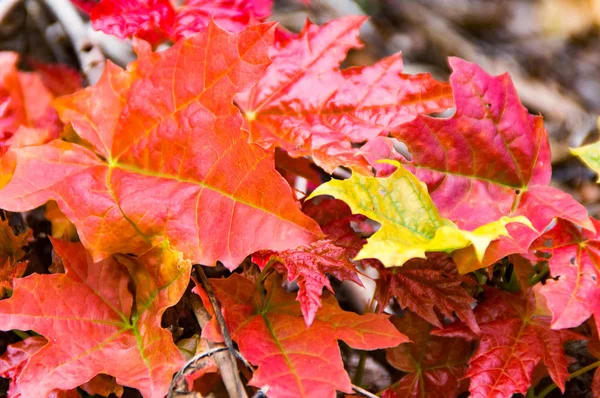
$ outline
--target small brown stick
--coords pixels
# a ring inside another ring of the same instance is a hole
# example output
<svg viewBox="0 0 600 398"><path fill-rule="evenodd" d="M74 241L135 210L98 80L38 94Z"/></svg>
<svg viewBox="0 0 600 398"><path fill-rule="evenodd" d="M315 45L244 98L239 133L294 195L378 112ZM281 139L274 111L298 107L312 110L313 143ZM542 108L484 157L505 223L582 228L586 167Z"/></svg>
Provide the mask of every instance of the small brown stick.
<svg viewBox="0 0 600 398"><path fill-rule="evenodd" d="M64 31L60 25L61 24L51 24L45 14L45 10L43 10L41 5L36 0L25 0L25 7L27 14L33 21L44 38L44 39L54 56L57 62L67 64L68 62L68 57L64 48L59 42L60 36L56 35L57 29L62 32L64 37Z"/></svg>
<svg viewBox="0 0 600 398"><path fill-rule="evenodd" d="M224 340L224 342L229 352L229 364L227 364L227 371L221 373L222 378L230 396L248 398L244 387L239 377L239 372L236 360L236 351L233 345L229 331L227 327L218 302L206 275L201 265L197 264L194 267L197 274L200 278L203 285L206 291L212 306ZM229 391L230 387L233 391ZM225 383L227 379L228 383L226 384ZM232 384L231 386L227 384Z"/></svg>
<svg viewBox="0 0 600 398"><path fill-rule="evenodd" d="M353 384L352 387L353 390L358 393L366 397L371 398L381 398L376 395L360 387Z"/></svg>
<svg viewBox="0 0 600 398"><path fill-rule="evenodd" d="M16 6L20 4L23 0L1 0L0 3L0 22L2 22L6 17Z"/></svg>
<svg viewBox="0 0 600 398"><path fill-rule="evenodd" d="M41 0L55 16L61 24L71 42L76 53L82 70L89 84L95 84L99 79L104 69L105 59L100 49L91 42L88 36L85 24L69 0Z"/></svg>
<svg viewBox="0 0 600 398"><path fill-rule="evenodd" d="M231 358L228 352L220 352L214 355L214 359L221 375L224 385L230 396L231 396L237 392L237 367L234 367L235 361L231 361ZM200 299L194 294L193 294L188 297L195 316L201 328L204 328L211 318L207 311L203 306ZM215 348L226 348L224 344L208 341L208 347L212 349Z"/></svg>
<svg viewBox="0 0 600 398"><path fill-rule="evenodd" d="M210 349L199 354L190 359L180 370L174 377L171 383L167 397L171 398L175 396L175 394L189 396L190 393L187 391L181 391L177 390L178 385L183 381L185 376L194 372L204 366L203 361L211 356L215 356L222 352L228 349L225 347L219 347Z"/></svg>

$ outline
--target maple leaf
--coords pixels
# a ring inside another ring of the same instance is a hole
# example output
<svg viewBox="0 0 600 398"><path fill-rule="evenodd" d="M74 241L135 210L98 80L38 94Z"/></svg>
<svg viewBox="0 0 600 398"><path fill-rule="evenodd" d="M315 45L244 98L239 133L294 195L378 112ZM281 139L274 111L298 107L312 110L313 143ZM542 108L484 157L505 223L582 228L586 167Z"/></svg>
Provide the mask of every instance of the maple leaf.
<svg viewBox="0 0 600 398"><path fill-rule="evenodd" d="M176 347L169 332L160 328L161 316L166 308L177 303L189 282L190 263L179 259L179 255L165 248L157 248L137 258L122 256L94 263L81 244L52 240L55 250L62 259L66 274L33 275L15 280L12 298L0 301L0 330L33 330L47 338L48 343L29 358L16 380L22 396L45 396L54 390L69 390L87 382L99 373L115 376L118 383L136 388L146 397L162 398L166 394L172 375L183 364L183 358ZM131 281L135 287L135 298L127 288Z"/></svg>
<svg viewBox="0 0 600 398"><path fill-rule="evenodd" d="M329 172L341 164L368 171L368 164L356 151L352 144L367 141L381 135L386 135L390 128L413 119L417 113L432 113L444 110L452 106L451 90L447 84L436 81L428 74L409 75L402 74L403 64L399 53L383 59L371 66L353 67L340 71L339 67L349 49L362 47L358 39L359 28L366 19L357 15L333 20L320 27L309 22L298 36L277 41L272 56L273 62L253 89L236 97L236 101L243 110L250 129L251 140L267 148L274 146L281 147L294 157L311 156L317 165Z"/></svg>
<svg viewBox="0 0 600 398"><path fill-rule="evenodd" d="M0 192L0 201L4 208L22 211L34 208L51 199L56 200L60 209L75 225L82 241L97 261L114 253L141 253L167 239L173 248L184 253L195 262L213 265L219 260L232 270L249 254L261 249L281 250L307 243L320 237L319 225L301 212L287 183L274 169L273 154L247 142L247 134L241 127L242 120L239 111L232 103L233 95L254 83L268 64L267 48L272 36L271 25L255 25L238 34L230 34L212 24L206 31L176 44L166 51L153 53L141 42L137 43L138 59L124 71L109 62L98 84L55 102L61 116L92 147L56 140L45 145L16 149L17 165L12 179Z"/></svg>
<svg viewBox="0 0 600 398"><path fill-rule="evenodd" d="M414 119L391 131L392 136L406 144L412 156L410 165L419 180L426 182L433 199L443 216L453 221L462 229L471 230L506 216L526 216L538 232L519 224L508 225L508 230L512 238L505 237L491 244L482 262L472 249L464 249L452 255L463 274L491 264L509 254L526 252L531 242L557 217L571 221L585 228L593 230L585 209L569 195L548 185L551 177L550 153L547 135L541 117L531 115L520 102L516 91L508 75L490 76L476 65L457 58L450 58L450 65L453 71L450 80L454 94L456 113L449 119L433 118L420 114Z"/></svg>
<svg viewBox="0 0 600 398"><path fill-rule="evenodd" d="M53 121L58 123L58 119L50 106L53 96L52 92L45 86L40 75L34 72L22 72L17 70L18 54L11 52L0 52L0 104L4 104L0 109L0 146L5 146L8 139L17 131L20 126L25 126L33 128L47 128ZM0 154L5 152L5 148L2 148Z"/></svg>
<svg viewBox="0 0 600 398"><path fill-rule="evenodd" d="M35 337L31 337L8 346L6 351L0 358L0 377L9 378L10 382L7 398L21 398L21 394L17 380L29 358L47 344L47 340L39 335ZM91 395L100 394L98 395L109 396L113 392L117 397L121 397L123 393L123 388L115 384L114 379L104 375L99 375L80 387ZM55 391L49 394L48 398L79 398L80 396L75 389L65 391Z"/></svg>
<svg viewBox="0 0 600 398"><path fill-rule="evenodd" d="M538 261L548 261L551 276L556 279L549 278L539 291L546 298L548 306L552 314L552 327L558 329L570 328L578 326L593 314L600 314L600 238L597 233L583 230L568 222L558 221L555 226L540 237L531 245L532 254L528 257L535 260L533 253L547 253L552 255L546 259L538 258ZM600 231L600 221L590 218L596 229Z"/></svg>
<svg viewBox="0 0 600 398"><path fill-rule="evenodd" d="M11 381L9 387L7 398L16 398L21 396L19 387L17 382L17 378L21 373L29 358L47 344L47 340L42 337L31 337L10 345L7 347L6 351L0 358L0 377L9 379Z"/></svg>
<svg viewBox="0 0 600 398"><path fill-rule="evenodd" d="M479 333L479 328L475 320L471 306L475 301L461 285L456 265L447 255L439 253L428 254L427 259L415 259L409 261L401 267L386 268L377 263L373 263L379 272L379 277L376 281L376 298L379 303L380 311L383 311L389 301L394 297L402 308L408 308L431 324L442 329L443 325L437 313L452 320L454 312L475 333Z"/></svg>
<svg viewBox="0 0 600 398"><path fill-rule="evenodd" d="M461 339L435 336L430 334L432 328L427 322L410 312L406 312L402 318L392 317L391 320L399 331L411 339L411 343L397 346L386 350L386 359L391 365L400 370L408 373L390 388L383 393L383 398L417 397L424 398L454 398L467 388L461 379L467 370L467 362L472 352L471 344Z"/></svg>
<svg viewBox="0 0 600 398"><path fill-rule="evenodd" d="M567 368L568 364L563 347L565 341L582 338L573 332L551 330L548 316L536 316L536 303L533 291L529 290L521 295L513 294L495 289L485 289L485 299L475 308L474 313L481 330L481 334L475 334L463 326L450 326L445 329L432 331L435 335L462 337L468 340L479 338L478 348L469 361L469 368L465 376L471 379L469 390L473 398L488 397L510 397L516 393L525 394L532 383L532 375L535 367L541 362L545 365L551 377L563 392L569 374Z"/></svg>
<svg viewBox="0 0 600 398"><path fill-rule="evenodd" d="M479 227L473 231L461 230L449 220L442 218L427 191L427 187L397 161L387 160L386 162L398 168L391 176L383 178L364 176L354 172L348 180L332 180L318 187L308 198L320 195L330 195L347 203L354 213L361 214L381 224L381 228L369 238L355 259L375 258L379 260L387 267L400 266L412 258L425 258L425 252L451 252L458 249L473 245L478 258L482 258L488 245L500 236L507 235L506 224L516 222L531 225L525 217L521 216L512 218L504 217Z"/></svg>
<svg viewBox="0 0 600 398"><path fill-rule="evenodd" d="M44 211L44 216L52 225L52 236L55 238L60 238L71 241L77 241L77 232L75 227L61 211L55 201L49 201L46 205Z"/></svg>
<svg viewBox="0 0 600 398"><path fill-rule="evenodd" d="M71 94L81 89L82 87L82 76L78 71L66 65L60 64L45 64L32 59L28 59L28 63L42 79L42 81L48 90L55 96L61 96Z"/></svg>
<svg viewBox="0 0 600 398"><path fill-rule="evenodd" d="M246 26L259 22L269 16L271 12L272 0L185 0L181 6L174 8L170 0L104 0L95 6L91 6L78 0L79 5L89 9L93 28L118 37L122 39L135 36L157 44L167 38L175 41L199 32L208 26L211 20L224 29L234 32L242 31Z"/></svg>
<svg viewBox="0 0 600 398"><path fill-rule="evenodd" d="M370 350L395 346L409 340L396 330L384 314L369 314L361 315L341 310L333 296L323 297L323 306L311 326L307 328L302 317L300 305L295 301L295 295L282 289L278 280L269 279L266 284L266 296L264 302L254 283L236 273L225 279L211 279L210 283L221 306L228 327L241 352L250 362L258 367L248 384L258 387L269 386L269 397L335 397L335 390L351 392L351 382L343 366L337 340L342 340L355 349ZM214 316L203 332L203 337L219 342L220 336ZM211 307L204 289L196 287L196 292L200 294L206 307Z"/></svg>
<svg viewBox="0 0 600 398"><path fill-rule="evenodd" d="M12 279L21 277L25 273L27 266L27 261L21 261L26 253L22 248L28 244L32 237L32 231L28 230L25 234L15 235L7 220L0 220L0 298L3 298L7 293L12 290Z"/></svg>
<svg viewBox="0 0 600 398"><path fill-rule="evenodd" d="M37 70L33 72L24 72L17 70L18 54L10 52L0 52L0 187L6 184L10 178L15 167L15 157L11 154L7 154L8 149L42 144L58 137L62 127L55 110L50 106L52 100L56 95L76 89L81 86L73 84L72 79L80 79L80 75L75 71L63 65L47 65L33 61L28 62Z"/></svg>
<svg viewBox="0 0 600 398"><path fill-rule="evenodd" d="M577 156L591 169L598 175L598 182L600 182L600 142L595 143L591 144L577 148L570 148L571 153Z"/></svg>
<svg viewBox="0 0 600 398"><path fill-rule="evenodd" d="M262 269L270 264L280 273L286 275L289 282L296 281L299 289L297 299L300 303L303 315L307 325L311 325L318 310L321 306L321 294L324 287L333 293L332 287L326 274L332 275L341 281L350 280L363 287L363 285L358 275L355 264L351 261L356 255L365 242L351 227L351 222L360 221L362 216L353 216L350 209L344 202L333 200L325 200L315 205L314 201L305 202L304 210L306 214L313 214L313 218L317 221L327 237L307 245L301 246L280 252L264 251L253 254L252 261Z"/></svg>

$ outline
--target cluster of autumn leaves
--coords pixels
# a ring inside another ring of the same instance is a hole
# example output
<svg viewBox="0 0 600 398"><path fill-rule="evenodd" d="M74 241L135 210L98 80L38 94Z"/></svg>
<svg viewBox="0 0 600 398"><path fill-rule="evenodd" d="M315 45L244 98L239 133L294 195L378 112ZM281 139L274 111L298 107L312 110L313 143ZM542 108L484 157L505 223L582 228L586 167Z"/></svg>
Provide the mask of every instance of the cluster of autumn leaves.
<svg viewBox="0 0 600 398"><path fill-rule="evenodd" d="M108 62L99 83L80 89L77 73L62 67L34 64L35 72L18 72L14 53L0 57L1 209L22 213L50 203L47 217L57 231L66 231L67 218L77 232L70 240L51 238L59 259L49 274L24 276L30 232L16 236L6 221L0 227L0 294L11 297L0 301L0 330L35 331L10 347L0 359L0 376L11 379L9 397L79 396L79 392L122 395L122 385L138 389L144 397L165 397L173 376L196 351L161 327L161 315L187 294L198 294L209 312L215 315L206 292L200 284L187 293L192 263L214 266L219 261L233 272L227 279L209 279L232 337L242 355L256 368L248 385L268 388L268 397L334 397L337 391L353 392L337 340L357 350L386 349L387 363L406 374L382 393L386 397L453 397L468 389L473 397L497 397L526 392L547 374L564 391L569 361L562 346L566 341L588 339L578 327L599 310L600 225L568 194L552 187L549 143L541 117L528 114L507 75L490 76L476 65L453 57L449 85L426 74L403 75L400 53L368 66L339 69L348 51L361 46L357 36L363 17L344 17L319 26L309 23L297 36L269 23L256 23L268 16L270 1L208 2L189 0L176 9L166 0L140 6L134 2L105 0L91 9L92 26L121 37L133 37L137 60L123 69ZM378 271L371 312L360 315L339 308L329 277L362 285L367 269ZM341 166L352 170L351 178L323 183L315 165L329 174ZM600 149L592 145L576 151L589 165L600 168ZM289 183L306 180L312 192L300 207ZM202 330L203 339L223 341L215 316ZM390 316L383 312L393 300L404 310L403 316ZM176 42L167 50L154 53L151 46L168 38ZM396 140L407 145L410 161L394 150ZM284 289L281 278L298 285L297 293ZM455 107L449 119L429 116ZM600 375L595 376L593 388L600 395ZM238 268L249 255L253 266Z"/></svg>

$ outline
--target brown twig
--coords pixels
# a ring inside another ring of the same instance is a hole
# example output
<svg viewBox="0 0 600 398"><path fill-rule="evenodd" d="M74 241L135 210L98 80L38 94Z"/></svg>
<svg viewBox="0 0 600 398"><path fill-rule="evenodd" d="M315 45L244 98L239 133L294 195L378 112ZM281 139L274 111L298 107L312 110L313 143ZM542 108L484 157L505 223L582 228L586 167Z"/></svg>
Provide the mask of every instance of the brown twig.
<svg viewBox="0 0 600 398"><path fill-rule="evenodd" d="M236 360L236 352L229 331L227 327L218 302L206 275L201 265L197 264L194 267L196 272L200 279L206 291L212 306L224 340L224 342L229 352L229 361L226 372L221 373L222 378L230 396L248 398L244 387L239 377L239 372Z"/></svg>
<svg viewBox="0 0 600 398"><path fill-rule="evenodd" d="M227 350L227 347L218 347L210 349L199 354L190 359L180 370L174 377L171 383L167 397L172 398L176 395L184 395L189 396L190 392L188 391L181 391L177 389L182 382L185 382L184 376L188 375L205 366L202 362L211 356L215 356Z"/></svg>
<svg viewBox="0 0 600 398"><path fill-rule="evenodd" d="M360 387L353 384L352 387L353 390L358 393L366 397L371 398L379 398L378 396Z"/></svg>
<svg viewBox="0 0 600 398"><path fill-rule="evenodd" d="M20 4L23 0L4 0L0 1L0 22L2 22L5 18L16 6Z"/></svg>
<svg viewBox="0 0 600 398"><path fill-rule="evenodd" d="M39 31L43 36L45 41L55 58L59 63L67 64L69 58L67 55L65 50L59 41L60 41L61 36L64 36L64 31L59 23L51 24L46 15L45 11L40 4L40 3L35 0L25 0L25 7L27 14L33 21Z"/></svg>
<svg viewBox="0 0 600 398"><path fill-rule="evenodd" d="M231 358L228 352L220 352L214 355L214 359L216 363L223 380L223 383L229 394L231 396L237 392L237 382L235 378L237 374L237 367L234 367L235 361L232 364ZM189 296L189 301L195 316L201 328L204 328L211 318L207 311L203 306L200 299L194 294ZM208 347L212 349L215 348L227 348L224 344L208 341Z"/></svg>

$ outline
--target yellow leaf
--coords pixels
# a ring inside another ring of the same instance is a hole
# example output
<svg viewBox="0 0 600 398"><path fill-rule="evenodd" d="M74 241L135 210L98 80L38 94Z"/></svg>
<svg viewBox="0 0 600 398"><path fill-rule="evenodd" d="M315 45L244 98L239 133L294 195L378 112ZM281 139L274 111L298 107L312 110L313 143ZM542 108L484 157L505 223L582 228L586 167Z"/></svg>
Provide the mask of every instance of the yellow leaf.
<svg viewBox="0 0 600 398"><path fill-rule="evenodd" d="M383 161L396 166L397 170L390 177L381 178L365 176L355 173L347 180L333 180L318 187L310 196L330 195L347 203L355 214L359 213L381 224L381 228L370 238L355 259L377 258L387 267L402 265L411 258L425 258L425 252L449 252L473 245L480 262L489 244L501 236L508 236L506 225L513 222L519 222L534 228L525 216L503 217L499 220L484 225L472 231L461 230L451 221L441 216L428 193L426 186L398 162L390 160Z"/></svg>
<svg viewBox="0 0 600 398"><path fill-rule="evenodd" d="M581 147L577 148L570 148L571 153L577 156L591 169L599 175L597 182L600 183L600 141L595 143Z"/></svg>

